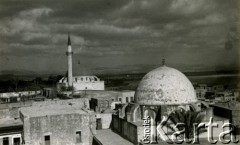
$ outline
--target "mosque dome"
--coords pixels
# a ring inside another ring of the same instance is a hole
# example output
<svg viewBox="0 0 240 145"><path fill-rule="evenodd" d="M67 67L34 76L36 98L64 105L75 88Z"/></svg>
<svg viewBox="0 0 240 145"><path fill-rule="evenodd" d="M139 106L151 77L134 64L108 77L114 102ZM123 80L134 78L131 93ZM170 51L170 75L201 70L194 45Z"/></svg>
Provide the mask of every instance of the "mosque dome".
<svg viewBox="0 0 240 145"><path fill-rule="evenodd" d="M195 92L193 86L186 76L182 73L176 69L165 66L162 66L151 71L144 76L138 86L137 90L135 94L135 103L141 104L144 105L171 105L188 104L192 103L197 102L197 100Z"/></svg>

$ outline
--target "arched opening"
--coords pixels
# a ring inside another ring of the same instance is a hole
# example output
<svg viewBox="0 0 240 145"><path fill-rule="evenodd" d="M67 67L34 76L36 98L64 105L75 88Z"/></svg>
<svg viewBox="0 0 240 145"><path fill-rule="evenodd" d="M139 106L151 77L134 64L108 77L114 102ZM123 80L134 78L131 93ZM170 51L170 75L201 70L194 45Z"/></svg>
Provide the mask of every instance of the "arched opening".
<svg viewBox="0 0 240 145"><path fill-rule="evenodd" d="M143 114L143 116L144 114L143 119L150 119L150 124L151 128L150 126L151 132L151 140L152 142L156 142L157 140L157 132L156 127L157 129L156 118L156 112L153 110L148 108L146 109L145 109Z"/></svg>
<svg viewBox="0 0 240 145"><path fill-rule="evenodd" d="M131 108L132 120L131 121L135 122L140 120L141 116L141 114L140 110L139 105L135 105Z"/></svg>

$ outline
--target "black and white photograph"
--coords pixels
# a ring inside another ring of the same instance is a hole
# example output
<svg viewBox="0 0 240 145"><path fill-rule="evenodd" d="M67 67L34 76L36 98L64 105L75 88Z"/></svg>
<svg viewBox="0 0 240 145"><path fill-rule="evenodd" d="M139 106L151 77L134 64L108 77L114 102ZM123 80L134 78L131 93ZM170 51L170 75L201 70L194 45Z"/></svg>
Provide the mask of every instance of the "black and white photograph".
<svg viewBox="0 0 240 145"><path fill-rule="evenodd" d="M208 145L238 145L240 138L240 15L240 0L234 0L0 0L0 145L146 145L150 144L157 145L191 144Z"/></svg>

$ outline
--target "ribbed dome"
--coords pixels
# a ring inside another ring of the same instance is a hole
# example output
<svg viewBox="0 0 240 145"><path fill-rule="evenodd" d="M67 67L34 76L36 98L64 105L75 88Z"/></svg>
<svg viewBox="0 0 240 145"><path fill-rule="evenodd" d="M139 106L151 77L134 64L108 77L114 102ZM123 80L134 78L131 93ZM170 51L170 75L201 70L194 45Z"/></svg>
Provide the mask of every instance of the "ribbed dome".
<svg viewBox="0 0 240 145"><path fill-rule="evenodd" d="M179 71L173 68L163 66L149 72L149 73L144 76L138 86L137 90L135 94L135 103L147 105L168 105L187 104L192 103L197 101L196 95L193 87L191 83L185 75Z"/></svg>

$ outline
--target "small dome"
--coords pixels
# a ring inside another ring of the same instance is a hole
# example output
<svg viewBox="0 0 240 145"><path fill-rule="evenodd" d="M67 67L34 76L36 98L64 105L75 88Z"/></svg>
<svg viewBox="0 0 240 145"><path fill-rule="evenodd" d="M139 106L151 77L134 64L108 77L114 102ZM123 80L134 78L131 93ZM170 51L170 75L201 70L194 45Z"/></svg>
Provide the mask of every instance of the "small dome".
<svg viewBox="0 0 240 145"><path fill-rule="evenodd" d="M138 86L137 90L135 94L135 103L146 105L170 105L187 104L197 102L197 100L195 92L193 87L191 83L185 75L179 71L173 68L163 66L149 72L149 73L144 76Z"/></svg>

